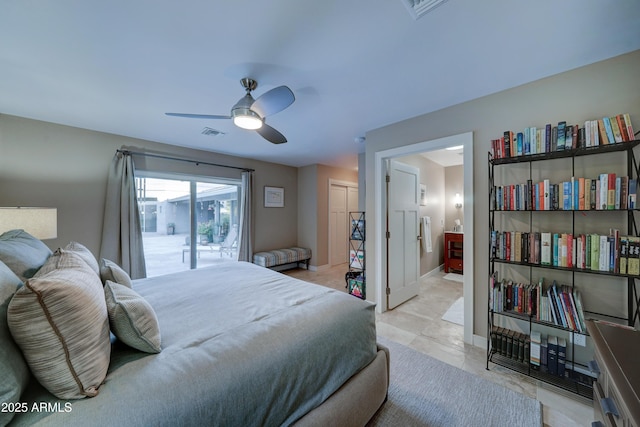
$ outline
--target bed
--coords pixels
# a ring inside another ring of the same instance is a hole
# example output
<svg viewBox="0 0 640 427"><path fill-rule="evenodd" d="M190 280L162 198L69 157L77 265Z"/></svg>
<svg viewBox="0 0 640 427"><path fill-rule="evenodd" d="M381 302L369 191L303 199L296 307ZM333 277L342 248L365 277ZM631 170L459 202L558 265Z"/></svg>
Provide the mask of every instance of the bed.
<svg viewBox="0 0 640 427"><path fill-rule="evenodd" d="M131 281L130 286L154 310L161 339L158 353L140 351L111 336L108 371L95 396L78 399L59 399L45 389L32 374L15 403L10 425L125 425L129 426L196 425L264 426L295 425L365 425L385 400L388 385L389 351L376 343L374 305L341 292L295 279L246 262L229 262L210 267L157 277ZM11 301L0 291L0 316ZM0 339L10 340L12 336L0 331Z"/></svg>

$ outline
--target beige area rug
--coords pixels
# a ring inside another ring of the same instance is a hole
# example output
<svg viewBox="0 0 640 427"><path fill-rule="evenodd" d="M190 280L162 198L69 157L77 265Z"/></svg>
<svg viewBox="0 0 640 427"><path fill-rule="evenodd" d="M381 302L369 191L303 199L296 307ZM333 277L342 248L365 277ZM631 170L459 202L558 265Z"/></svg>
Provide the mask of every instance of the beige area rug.
<svg viewBox="0 0 640 427"><path fill-rule="evenodd" d="M378 336L378 341L390 349L390 382L387 400L367 426L408 426L443 427L461 426L524 427L542 427L542 414L541 405L538 401L486 380L400 344ZM357 400L352 403L357 406Z"/></svg>

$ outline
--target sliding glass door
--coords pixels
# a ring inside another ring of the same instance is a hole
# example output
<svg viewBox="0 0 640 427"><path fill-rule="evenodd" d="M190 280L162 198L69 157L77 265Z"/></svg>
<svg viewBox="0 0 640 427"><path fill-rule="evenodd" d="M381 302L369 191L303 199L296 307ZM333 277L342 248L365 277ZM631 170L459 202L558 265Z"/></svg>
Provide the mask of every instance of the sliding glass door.
<svg viewBox="0 0 640 427"><path fill-rule="evenodd" d="M237 260L237 237L239 218L238 194L241 182L232 180L204 179L200 177L173 177L139 172L136 181L137 197L140 210L147 275L151 277L189 269L205 267L217 263Z"/></svg>

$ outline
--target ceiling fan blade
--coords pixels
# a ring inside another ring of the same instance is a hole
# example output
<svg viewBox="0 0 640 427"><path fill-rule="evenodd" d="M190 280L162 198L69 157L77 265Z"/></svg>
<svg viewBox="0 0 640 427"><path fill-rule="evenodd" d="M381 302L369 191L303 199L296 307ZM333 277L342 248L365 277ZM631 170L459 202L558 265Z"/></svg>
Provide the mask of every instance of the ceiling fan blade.
<svg viewBox="0 0 640 427"><path fill-rule="evenodd" d="M251 105L251 109L264 118L281 111L285 109L295 101L295 97L292 91L286 86L280 86L266 92L256 99L256 101Z"/></svg>
<svg viewBox="0 0 640 427"><path fill-rule="evenodd" d="M209 115L197 114L177 113L166 113L164 114L168 116L183 117L188 118L209 119L230 119L231 117L232 116L216 115Z"/></svg>
<svg viewBox="0 0 640 427"><path fill-rule="evenodd" d="M265 123L263 123L262 127L256 130L261 136L270 142L274 144L279 144L286 143L287 139L278 131Z"/></svg>

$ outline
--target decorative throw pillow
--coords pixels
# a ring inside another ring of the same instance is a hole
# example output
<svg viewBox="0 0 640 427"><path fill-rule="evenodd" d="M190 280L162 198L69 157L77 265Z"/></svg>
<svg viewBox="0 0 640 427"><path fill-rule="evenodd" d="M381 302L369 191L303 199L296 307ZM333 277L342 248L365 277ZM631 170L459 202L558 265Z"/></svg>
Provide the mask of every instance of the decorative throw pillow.
<svg viewBox="0 0 640 427"><path fill-rule="evenodd" d="M72 241L67 245L64 249L78 254L91 268L96 274L100 275L100 268L98 263L95 257L91 251L86 247L80 243Z"/></svg>
<svg viewBox="0 0 640 427"><path fill-rule="evenodd" d="M128 274L119 265L112 261L103 258L101 261L100 274L102 282L105 283L109 280L132 289L132 280Z"/></svg>
<svg viewBox="0 0 640 427"><path fill-rule="evenodd" d="M23 357L21 352L11 336L7 322L7 309L10 301L17 289L22 286L22 282L4 263L0 262L0 341L2 344L0 346L0 402L19 402L22 392L25 388L30 377L29 369L26 362ZM13 412L0 410L0 425L7 425L13 417Z"/></svg>
<svg viewBox="0 0 640 427"><path fill-rule="evenodd" d="M98 276L81 259L82 267L57 269L30 279L16 292L8 307L7 319L12 336L20 348L33 374L44 387L60 399L76 399L95 396L106 375L109 364L111 348L108 318L103 290ZM80 258L75 254L69 253L73 259Z"/></svg>
<svg viewBox="0 0 640 427"><path fill-rule="evenodd" d="M57 248L33 277L35 278L43 276L59 269L78 269L92 271L98 278L98 276L81 255L76 252L60 248Z"/></svg>
<svg viewBox="0 0 640 427"><path fill-rule="evenodd" d="M109 280L106 281L104 289L110 325L115 336L126 344L141 351L151 353L159 353L161 349L161 340L158 320L152 307L145 299L132 289Z"/></svg>
<svg viewBox="0 0 640 427"><path fill-rule="evenodd" d="M50 249L41 241L23 230L11 230L0 235L0 259L23 281L28 278L31 278L45 262L52 253Z"/></svg>

